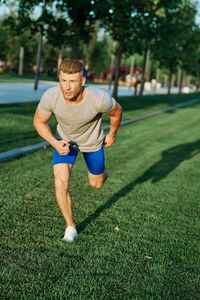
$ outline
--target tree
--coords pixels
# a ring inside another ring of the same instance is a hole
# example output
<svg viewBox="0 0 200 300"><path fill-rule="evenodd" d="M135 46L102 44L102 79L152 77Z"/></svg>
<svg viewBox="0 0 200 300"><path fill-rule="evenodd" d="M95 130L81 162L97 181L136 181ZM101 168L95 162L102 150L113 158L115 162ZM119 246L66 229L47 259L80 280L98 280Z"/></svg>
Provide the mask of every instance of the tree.
<svg viewBox="0 0 200 300"><path fill-rule="evenodd" d="M68 20L69 29L68 36L71 42L71 46L72 48L71 53L71 57L76 59L80 58L79 49L80 41L84 41L84 43L88 43L95 28L95 22L97 19L97 11L95 14L95 7L97 0L92 1L90 0L74 1L76 0L62 0L57 2L56 6L63 19Z"/></svg>
<svg viewBox="0 0 200 300"><path fill-rule="evenodd" d="M107 0L107 9L102 16L101 21L106 30L110 32L112 39L116 42L117 48L116 52L117 60L116 70L115 75L115 79L113 95L114 98L117 98L118 87L118 83L120 71L121 60L122 54L130 49L128 46L134 37L134 21L136 17L137 9L137 4L140 2L136 0L115 1L113 0Z"/></svg>
<svg viewBox="0 0 200 300"><path fill-rule="evenodd" d="M30 35L30 30L28 29L23 30L19 36L17 29L18 23L17 16L12 13L10 17L8 16L1 22L0 27L0 48L1 58L7 61L11 61L12 69L16 72L19 61L19 51L20 47L25 47L24 60L24 67L25 71L30 71L30 70L34 63L35 55L35 48L37 43L36 39L34 35Z"/></svg>
<svg viewBox="0 0 200 300"><path fill-rule="evenodd" d="M192 29L195 24L194 22L195 10L194 6L191 2L187 0L183 0L181 3L177 1L177 6L173 10L169 9L165 10L165 18L160 18L160 22L158 24L158 36L153 46L153 53L155 58L159 60L160 66L168 68L169 72L168 87L168 94L170 94L172 75L177 69L178 66L181 65L181 59L182 61L186 58L185 55L190 46L189 40L191 35Z"/></svg>
<svg viewBox="0 0 200 300"><path fill-rule="evenodd" d="M22 34L26 31L29 30L31 35L36 35L34 34L38 33L38 43L37 64L35 80L34 89L37 89L40 69L41 56L42 46L42 42L44 34L48 26L48 21L51 20L52 14L52 1L50 0L32 0L28 1L22 0L18 0L17 19L16 27L15 29L16 33L18 36ZM35 18L33 14L34 8L37 7L35 6L43 8L41 10L41 14L40 16ZM14 23L14 20L12 16L11 16L6 20L7 24L10 24L10 28L12 28L12 23Z"/></svg>
<svg viewBox="0 0 200 300"><path fill-rule="evenodd" d="M182 86L183 72L187 73L188 74L193 74L196 78L196 86L198 91L199 85L199 76L200 54L200 28L195 23L195 16L197 11L195 6L191 3L187 3L189 4L184 8L185 20L184 27L184 33L185 37L182 41L182 47L183 51L180 51L179 55L180 61L181 77L179 89L179 93L181 93Z"/></svg>
<svg viewBox="0 0 200 300"><path fill-rule="evenodd" d="M100 37L97 36L98 27L95 32L94 32L91 40L88 46L86 60L88 68L91 72L94 72L98 74L105 71L107 67L110 63L111 42L111 41L108 36L104 34Z"/></svg>
<svg viewBox="0 0 200 300"><path fill-rule="evenodd" d="M148 51L152 49L155 43L159 40L160 34L160 25L165 19L167 11L169 13L175 11L182 0L171 0L170 2L166 0L153 0L141 2L138 10L137 21L137 37L143 46L144 51L143 70L142 80L139 98L141 99L143 94L144 85L145 79L145 74L147 55ZM158 42L156 47L160 48L159 47Z"/></svg>
<svg viewBox="0 0 200 300"><path fill-rule="evenodd" d="M5 29L4 27L3 29L2 22L0 22L0 59L6 61L8 58L8 50L10 46L10 40Z"/></svg>

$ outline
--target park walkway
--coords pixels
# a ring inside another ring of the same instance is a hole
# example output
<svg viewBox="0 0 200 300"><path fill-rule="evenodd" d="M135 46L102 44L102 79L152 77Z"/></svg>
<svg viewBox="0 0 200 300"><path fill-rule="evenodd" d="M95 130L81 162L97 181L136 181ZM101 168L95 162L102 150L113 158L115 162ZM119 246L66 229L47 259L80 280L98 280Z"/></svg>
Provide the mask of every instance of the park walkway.
<svg viewBox="0 0 200 300"><path fill-rule="evenodd" d="M39 101L43 93L49 88L54 86L58 84L58 82L44 81L43 81L39 83L38 89L36 92L33 88L33 83L0 83L0 104L18 103L27 102ZM131 96L135 93L133 88L129 89L129 87L125 86L119 86L118 92L118 96ZM101 88L106 91L110 94L112 95L112 88L110 89L109 90L108 85L102 85L92 84L92 86L96 87ZM161 88L156 90L156 94L166 94L167 92L167 88ZM177 87L173 87L171 91L171 93L178 93L178 89ZM144 95L151 94L152 94L152 90L144 90Z"/></svg>

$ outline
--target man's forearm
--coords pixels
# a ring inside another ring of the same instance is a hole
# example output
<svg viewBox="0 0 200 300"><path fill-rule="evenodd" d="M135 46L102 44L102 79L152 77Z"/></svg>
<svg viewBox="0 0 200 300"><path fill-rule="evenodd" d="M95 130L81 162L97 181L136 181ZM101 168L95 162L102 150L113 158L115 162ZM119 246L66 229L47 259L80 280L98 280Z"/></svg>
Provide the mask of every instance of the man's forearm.
<svg viewBox="0 0 200 300"><path fill-rule="evenodd" d="M49 126L47 125L49 124L38 123L40 124L34 124L34 126L39 135L48 142L55 148L56 141L57 141L55 137L53 135Z"/></svg>
<svg viewBox="0 0 200 300"><path fill-rule="evenodd" d="M112 116L110 116L110 129L108 134L114 136L116 136L116 134L120 125L122 116L122 110L119 110L116 115Z"/></svg>

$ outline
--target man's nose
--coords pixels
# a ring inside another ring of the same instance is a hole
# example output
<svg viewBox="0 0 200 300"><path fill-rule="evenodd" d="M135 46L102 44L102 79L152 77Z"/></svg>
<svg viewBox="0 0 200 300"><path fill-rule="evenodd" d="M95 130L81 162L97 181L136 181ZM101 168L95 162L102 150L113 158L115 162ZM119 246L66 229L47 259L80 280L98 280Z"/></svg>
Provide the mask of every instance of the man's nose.
<svg viewBox="0 0 200 300"><path fill-rule="evenodd" d="M70 84L68 83L65 84L65 89L68 90L70 89Z"/></svg>

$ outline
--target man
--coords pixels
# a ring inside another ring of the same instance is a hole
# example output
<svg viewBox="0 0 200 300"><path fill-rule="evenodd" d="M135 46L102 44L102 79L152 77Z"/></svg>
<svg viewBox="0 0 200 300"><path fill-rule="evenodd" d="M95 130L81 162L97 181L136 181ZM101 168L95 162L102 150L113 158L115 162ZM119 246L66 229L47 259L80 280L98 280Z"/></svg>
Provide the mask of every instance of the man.
<svg viewBox="0 0 200 300"><path fill-rule="evenodd" d="M90 87L84 87L86 79L83 75L83 65L79 61L70 59L64 59L61 64L59 77L60 85L49 89L44 93L36 110L34 118L34 126L38 133L55 148L53 160L53 166L55 185L56 199L66 223L65 235L62 239L71 243L77 235L76 227L73 220L72 205L72 201L68 190L69 180L73 165L75 161L78 151L82 152L88 168L88 178L91 186L98 189L102 187L107 177L105 169L104 154L103 144L107 148L114 144L117 131L121 120L122 110L119 104L103 90ZM110 129L105 138L101 125L102 113L107 113L110 117ZM47 123L53 111L58 122L57 129L57 138L54 137Z"/></svg>

